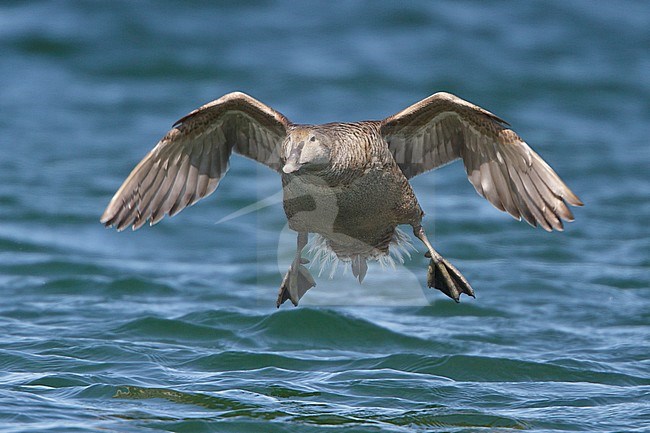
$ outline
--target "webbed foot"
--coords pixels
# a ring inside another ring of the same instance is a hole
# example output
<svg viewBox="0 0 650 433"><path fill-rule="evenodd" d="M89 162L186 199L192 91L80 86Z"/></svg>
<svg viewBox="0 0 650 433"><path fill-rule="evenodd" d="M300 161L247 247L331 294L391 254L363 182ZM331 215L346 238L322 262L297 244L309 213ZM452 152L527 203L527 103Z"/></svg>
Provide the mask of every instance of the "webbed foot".
<svg viewBox="0 0 650 433"><path fill-rule="evenodd" d="M475 297L474 291L463 275L452 265L445 259L439 256L431 260L428 267L427 281L428 287L438 289L451 298L458 302L460 301L460 295L464 293L471 297Z"/></svg>
<svg viewBox="0 0 650 433"><path fill-rule="evenodd" d="M285 275L279 289L276 305L278 309L286 300L291 300L294 306L298 305L299 301L302 297L310 288L315 286L316 284L308 269L302 264L306 262L306 259L302 259L298 262L294 261L288 271Z"/></svg>
<svg viewBox="0 0 650 433"><path fill-rule="evenodd" d="M428 250L425 254L426 257L431 259L428 268L427 281L428 287L438 289L457 302L461 301L459 296L463 293L475 298L474 292L470 285L462 274L452 265L438 253L433 248L421 226L418 225L414 227L414 234L424 243Z"/></svg>

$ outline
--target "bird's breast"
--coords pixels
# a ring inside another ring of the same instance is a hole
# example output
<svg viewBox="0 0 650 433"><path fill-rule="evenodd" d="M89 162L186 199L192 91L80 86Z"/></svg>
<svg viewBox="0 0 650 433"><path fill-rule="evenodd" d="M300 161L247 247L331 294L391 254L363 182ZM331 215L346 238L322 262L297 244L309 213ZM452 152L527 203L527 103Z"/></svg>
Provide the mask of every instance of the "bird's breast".
<svg viewBox="0 0 650 433"><path fill-rule="evenodd" d="M291 229L301 232L318 233L325 237L342 243L341 239L350 239L350 247L357 240L373 248L387 249L393 230L398 224L409 224L420 217L421 211L416 199L408 182L403 182L385 170L375 169L366 172L351 182L335 186L316 176L302 175L283 175L284 209Z"/></svg>

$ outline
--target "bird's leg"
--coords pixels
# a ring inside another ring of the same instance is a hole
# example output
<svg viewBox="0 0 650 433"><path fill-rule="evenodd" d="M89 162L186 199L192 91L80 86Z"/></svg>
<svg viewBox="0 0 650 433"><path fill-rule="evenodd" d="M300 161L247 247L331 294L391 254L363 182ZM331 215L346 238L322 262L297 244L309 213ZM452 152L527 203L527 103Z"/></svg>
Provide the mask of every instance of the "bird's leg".
<svg viewBox="0 0 650 433"><path fill-rule="evenodd" d="M276 306L278 307L288 299L297 307L300 298L312 287L316 285L315 281L304 264L310 261L301 257L302 251L306 245L308 240L308 232L299 232L297 239L297 248L294 260L284 277L279 290Z"/></svg>
<svg viewBox="0 0 650 433"><path fill-rule="evenodd" d="M428 269L427 280L428 287L437 288L458 303L462 292L474 298L474 292L470 285L462 274L433 248L426 235L421 225L417 226L413 226L414 234L424 243L428 250L425 256L431 259Z"/></svg>

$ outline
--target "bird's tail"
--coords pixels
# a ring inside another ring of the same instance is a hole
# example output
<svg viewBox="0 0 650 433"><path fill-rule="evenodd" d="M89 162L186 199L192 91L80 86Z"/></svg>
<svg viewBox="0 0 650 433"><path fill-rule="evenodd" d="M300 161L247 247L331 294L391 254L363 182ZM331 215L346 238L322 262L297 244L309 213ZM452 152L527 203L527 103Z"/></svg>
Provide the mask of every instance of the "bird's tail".
<svg viewBox="0 0 650 433"><path fill-rule="evenodd" d="M349 263L353 274L360 282L364 279L367 269L367 261L378 261L383 268L388 267L395 269L398 264L404 264L405 256L409 259L411 250L415 251L409 236L398 228L394 229L388 250L384 252L378 249L355 240L353 249L337 244L333 247L330 240L318 234L314 235L309 241L308 252L312 260L310 266L315 265L320 267L319 276L327 269L329 269L329 277L333 277L341 261L345 265Z"/></svg>

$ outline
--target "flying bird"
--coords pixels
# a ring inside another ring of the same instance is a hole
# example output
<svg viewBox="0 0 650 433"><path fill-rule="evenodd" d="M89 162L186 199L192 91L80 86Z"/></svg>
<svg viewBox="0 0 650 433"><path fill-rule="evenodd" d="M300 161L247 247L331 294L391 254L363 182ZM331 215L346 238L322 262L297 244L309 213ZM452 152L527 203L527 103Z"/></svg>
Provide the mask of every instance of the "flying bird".
<svg viewBox="0 0 650 433"><path fill-rule="evenodd" d="M383 120L314 125L294 124L279 112L244 93L233 92L198 108L179 120L133 170L113 197L100 219L103 224L122 230L130 226L134 231L146 223L155 224L166 215L172 216L213 192L228 169L231 152L256 160L280 174L283 188L283 205L289 227L298 233L295 256L279 287L277 308L288 299L296 306L301 297L316 284L302 255L311 233L316 256L325 261L336 260L350 265L354 276L361 282L367 273L367 261L387 261L410 241L398 225L410 225L415 236L425 245L429 261L427 283L458 302L462 293L474 297L474 291L464 276L434 249L422 226L423 213L409 181L413 177L459 159L463 162L469 180L478 193L499 209L548 231L563 230L563 221L573 221L574 217L568 205L581 207L582 203L548 164L511 129L508 123L486 110L449 93L438 92Z"/></svg>

